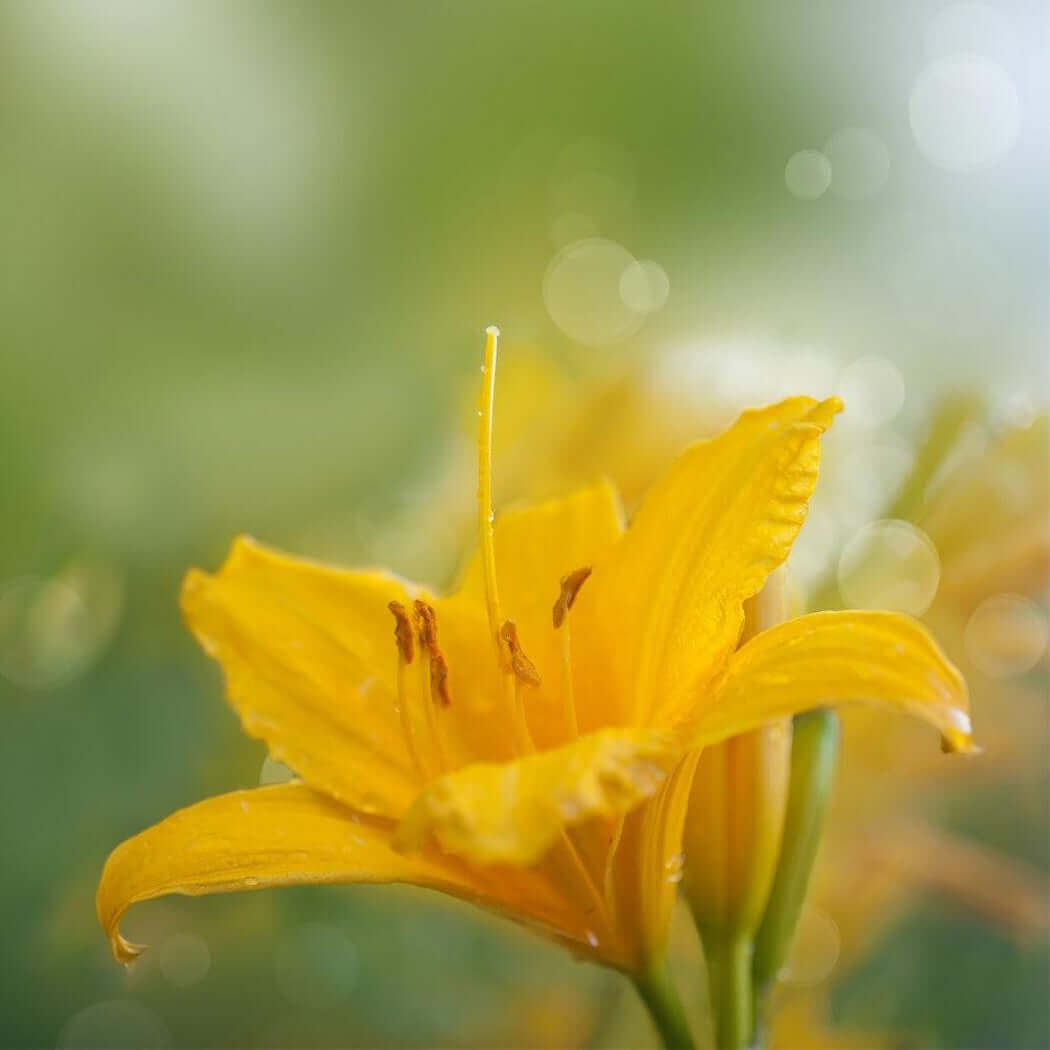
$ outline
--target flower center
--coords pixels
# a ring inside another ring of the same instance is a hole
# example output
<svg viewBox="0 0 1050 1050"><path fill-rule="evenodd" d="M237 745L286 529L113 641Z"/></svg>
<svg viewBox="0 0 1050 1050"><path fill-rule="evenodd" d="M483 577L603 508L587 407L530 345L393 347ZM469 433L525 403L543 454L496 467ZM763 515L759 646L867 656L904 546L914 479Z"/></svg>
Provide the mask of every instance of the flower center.
<svg viewBox="0 0 1050 1050"><path fill-rule="evenodd" d="M398 653L398 708L403 733L414 764L421 775L427 779L442 773L449 767L436 710L451 704L448 682L448 665L438 643L436 617L433 607L423 601L415 600L412 616L401 602L391 601L388 607L395 620L395 637ZM417 641L420 657L417 667L415 685L410 676L410 668L415 661Z"/></svg>

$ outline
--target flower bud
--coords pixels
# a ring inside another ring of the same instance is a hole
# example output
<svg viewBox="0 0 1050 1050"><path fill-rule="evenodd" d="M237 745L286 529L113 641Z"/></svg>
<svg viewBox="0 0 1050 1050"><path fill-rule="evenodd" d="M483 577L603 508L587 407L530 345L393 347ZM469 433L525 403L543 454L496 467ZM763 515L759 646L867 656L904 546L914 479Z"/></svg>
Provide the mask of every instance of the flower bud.
<svg viewBox="0 0 1050 1050"><path fill-rule="evenodd" d="M762 918L778 864L788 793L791 747L791 721L786 718L707 749L701 754L694 780L684 836L686 894L701 934L751 940ZM744 640L786 618L783 569L771 575L763 591L746 605Z"/></svg>

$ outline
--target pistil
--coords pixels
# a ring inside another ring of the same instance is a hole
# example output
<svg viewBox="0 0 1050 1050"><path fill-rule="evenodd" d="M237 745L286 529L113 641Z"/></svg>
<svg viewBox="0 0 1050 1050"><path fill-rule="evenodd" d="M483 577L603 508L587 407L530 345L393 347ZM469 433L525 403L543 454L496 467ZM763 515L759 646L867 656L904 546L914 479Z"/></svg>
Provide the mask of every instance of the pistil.
<svg viewBox="0 0 1050 1050"><path fill-rule="evenodd" d="M502 633L505 622L500 607L494 545L494 516L492 500L492 451L495 384L499 331L495 325L486 329L481 388L478 405L479 425L478 453L479 457L478 482L478 516L481 553L489 627L496 654L497 665L504 679L504 694L514 730L516 753L532 753L535 749L528 727L520 687L520 680L513 667L513 655Z"/></svg>
<svg viewBox="0 0 1050 1050"><path fill-rule="evenodd" d="M489 626L500 666L505 668L506 660L499 633L503 622L500 608L494 546L494 519L492 495L492 454L495 383L499 330L496 326L490 326L486 331L481 387L478 412L479 416L478 514L481 551Z"/></svg>

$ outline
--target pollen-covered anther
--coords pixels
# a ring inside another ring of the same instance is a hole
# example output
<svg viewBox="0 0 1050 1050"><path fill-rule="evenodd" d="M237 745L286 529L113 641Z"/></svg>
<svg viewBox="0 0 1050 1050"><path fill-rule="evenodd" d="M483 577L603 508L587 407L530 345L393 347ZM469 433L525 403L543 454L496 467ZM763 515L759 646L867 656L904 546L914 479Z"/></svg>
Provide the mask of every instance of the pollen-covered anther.
<svg viewBox="0 0 1050 1050"><path fill-rule="evenodd" d="M449 706L451 702L449 687L449 671L447 662L438 642L436 615L432 606L418 599L414 602L420 646L428 652L430 667L430 688L433 701L443 707Z"/></svg>
<svg viewBox="0 0 1050 1050"><path fill-rule="evenodd" d="M555 630L561 626L574 602L579 591L583 584L589 577L592 571L591 567L585 566L570 573L562 578L560 582L561 590L552 610L552 620Z"/></svg>
<svg viewBox="0 0 1050 1050"><path fill-rule="evenodd" d="M518 679L528 685L537 686L541 685L541 677L536 667L524 652L519 641L516 625L511 621L507 620L503 624L500 631L500 636L506 645L510 666L513 672Z"/></svg>
<svg viewBox="0 0 1050 1050"><path fill-rule="evenodd" d="M414 635L407 610L403 604L397 601L391 601L388 605L389 610L395 618L395 628L394 635L401 660L408 665L412 662L414 655Z"/></svg>

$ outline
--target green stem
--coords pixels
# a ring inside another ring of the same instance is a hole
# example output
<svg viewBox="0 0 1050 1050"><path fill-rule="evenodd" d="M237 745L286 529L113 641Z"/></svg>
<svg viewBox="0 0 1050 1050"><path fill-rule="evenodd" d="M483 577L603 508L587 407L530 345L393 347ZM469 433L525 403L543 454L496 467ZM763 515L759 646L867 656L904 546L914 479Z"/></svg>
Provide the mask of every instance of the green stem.
<svg viewBox="0 0 1050 1050"><path fill-rule="evenodd" d="M819 709L795 717L789 791L780 860L764 915L755 938L753 981L756 992L756 1024L760 1023L762 1003L787 960L805 898L822 834L834 776L839 743L839 723L837 714L827 709Z"/></svg>
<svg viewBox="0 0 1050 1050"><path fill-rule="evenodd" d="M703 938L704 952L707 966L717 1050L746 1050L751 1041L753 1012L751 971L752 945L745 937L708 935Z"/></svg>
<svg viewBox="0 0 1050 1050"><path fill-rule="evenodd" d="M650 966L643 975L634 978L640 996L645 1004L666 1050L695 1050L695 1043L680 999L674 986L665 961Z"/></svg>

